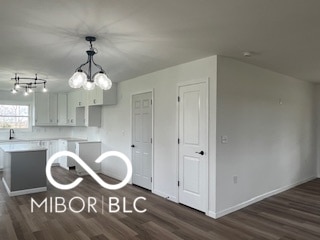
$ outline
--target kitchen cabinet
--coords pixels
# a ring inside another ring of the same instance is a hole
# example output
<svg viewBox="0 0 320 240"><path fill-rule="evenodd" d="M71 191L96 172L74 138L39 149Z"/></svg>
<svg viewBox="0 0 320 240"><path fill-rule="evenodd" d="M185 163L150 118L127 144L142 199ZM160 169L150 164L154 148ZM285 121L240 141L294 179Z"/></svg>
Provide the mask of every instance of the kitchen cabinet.
<svg viewBox="0 0 320 240"><path fill-rule="evenodd" d="M76 142L76 145L75 152L92 170L97 173L101 172L101 165L100 163L96 163L95 161L101 154L101 142L89 142L85 141L87 142ZM76 173L80 176L89 174L79 165L79 164L75 162L75 167Z"/></svg>
<svg viewBox="0 0 320 240"><path fill-rule="evenodd" d="M67 93L58 93L58 125L67 125Z"/></svg>
<svg viewBox="0 0 320 240"><path fill-rule="evenodd" d="M78 92L76 91L72 92L69 92L68 95L67 99L68 101L68 124L71 125L75 125L76 112L76 108L78 96Z"/></svg>
<svg viewBox="0 0 320 240"><path fill-rule="evenodd" d="M76 107L76 126L86 126L86 122L85 117L86 108L84 107Z"/></svg>
<svg viewBox="0 0 320 240"><path fill-rule="evenodd" d="M35 94L34 92L33 107L33 112L34 120L33 125L36 126L48 126L57 125L58 123L58 97L56 93L41 93L36 92Z"/></svg>
<svg viewBox="0 0 320 240"><path fill-rule="evenodd" d="M87 106L87 95L88 95L86 90L80 90L79 92L78 90L78 94L77 96L78 102L77 107L83 107Z"/></svg>
<svg viewBox="0 0 320 240"><path fill-rule="evenodd" d="M47 162L51 156L56 153L60 151L59 148L59 140L51 140L49 141L41 141L39 142L39 146L45 147L47 150ZM59 159L56 159L53 164L54 165L59 165Z"/></svg>
<svg viewBox="0 0 320 240"><path fill-rule="evenodd" d="M58 123L58 94L54 93L49 93L49 121L50 125L57 125Z"/></svg>
<svg viewBox="0 0 320 240"><path fill-rule="evenodd" d="M45 172L46 164L46 149L39 146L35 146L27 144L9 144L5 145L1 145L0 149L3 153L5 166L3 172L3 177L2 179L9 196L14 196L27 194L45 191L47 190L47 180Z"/></svg>
<svg viewBox="0 0 320 240"><path fill-rule="evenodd" d="M117 83L113 83L111 89L107 90L102 90L101 88L97 87L93 90L92 91L88 91L88 98L87 96L89 106L96 105L113 105L117 103Z"/></svg>
<svg viewBox="0 0 320 240"><path fill-rule="evenodd" d="M87 94L83 91L74 91L69 93L68 94L68 124L72 126L85 126L85 108L87 104Z"/></svg>
<svg viewBox="0 0 320 240"><path fill-rule="evenodd" d="M87 119L86 126L91 127L101 127L101 110L102 112L101 106L88 106L87 111Z"/></svg>
<svg viewBox="0 0 320 240"><path fill-rule="evenodd" d="M34 93L33 111L34 113L34 124L35 126L48 125L49 123L49 94L45 93Z"/></svg>
<svg viewBox="0 0 320 240"><path fill-rule="evenodd" d="M60 151L62 151L66 150L77 154L76 146L78 142L79 141L72 141L60 140ZM70 157L63 157L61 158L60 159L60 166L68 170L72 167L75 167L76 163L74 159Z"/></svg>
<svg viewBox="0 0 320 240"><path fill-rule="evenodd" d="M60 139L58 143L59 149L59 151L68 151L68 142L65 140ZM69 168L67 162L67 156L63 156L59 158L59 163L60 167L62 167L68 170L69 170Z"/></svg>

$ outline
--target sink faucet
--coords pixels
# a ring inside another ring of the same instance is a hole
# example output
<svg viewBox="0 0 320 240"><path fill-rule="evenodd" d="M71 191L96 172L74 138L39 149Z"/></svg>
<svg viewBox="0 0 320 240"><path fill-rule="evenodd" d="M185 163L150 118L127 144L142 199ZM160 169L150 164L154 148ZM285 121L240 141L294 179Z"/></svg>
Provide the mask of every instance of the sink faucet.
<svg viewBox="0 0 320 240"><path fill-rule="evenodd" d="M10 137L9 135L9 140L15 139L14 138L13 133L14 135L14 130L12 129L10 129L9 133Z"/></svg>

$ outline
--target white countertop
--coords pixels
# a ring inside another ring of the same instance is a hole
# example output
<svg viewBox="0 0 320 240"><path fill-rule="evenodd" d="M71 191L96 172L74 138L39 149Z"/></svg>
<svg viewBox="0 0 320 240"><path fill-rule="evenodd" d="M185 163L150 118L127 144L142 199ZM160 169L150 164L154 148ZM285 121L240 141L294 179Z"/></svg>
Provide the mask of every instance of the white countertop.
<svg viewBox="0 0 320 240"><path fill-rule="evenodd" d="M34 144L2 144L0 147L3 151L8 153L17 152L24 152L39 151L43 151L47 150L47 148L40 146L38 146Z"/></svg>
<svg viewBox="0 0 320 240"><path fill-rule="evenodd" d="M75 141L87 141L86 139L74 138L30 138L22 139L17 138L10 140L0 140L0 144L16 143L21 142L39 141L45 141L58 140Z"/></svg>

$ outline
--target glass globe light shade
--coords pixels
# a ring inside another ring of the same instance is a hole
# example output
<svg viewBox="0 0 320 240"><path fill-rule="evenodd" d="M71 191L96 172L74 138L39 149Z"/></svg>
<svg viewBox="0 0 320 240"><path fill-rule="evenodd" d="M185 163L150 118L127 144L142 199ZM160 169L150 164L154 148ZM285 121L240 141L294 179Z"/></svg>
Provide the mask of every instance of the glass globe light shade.
<svg viewBox="0 0 320 240"><path fill-rule="evenodd" d="M69 80L69 86L72 88L79 88L85 83L87 79L87 75L83 72L82 71L78 71L73 74L73 75Z"/></svg>
<svg viewBox="0 0 320 240"><path fill-rule="evenodd" d="M11 91L12 94L16 94L17 92L17 91L14 87Z"/></svg>
<svg viewBox="0 0 320 240"><path fill-rule="evenodd" d="M28 93L32 93L34 91L30 88L28 88Z"/></svg>
<svg viewBox="0 0 320 240"><path fill-rule="evenodd" d="M94 82L88 81L86 81L84 85L83 83L83 88L86 90L94 90L95 89L95 85Z"/></svg>
<svg viewBox="0 0 320 240"><path fill-rule="evenodd" d="M15 89L20 89L20 85L18 83L15 85Z"/></svg>
<svg viewBox="0 0 320 240"><path fill-rule="evenodd" d="M112 82L105 73L100 72L98 73L94 76L94 80L95 84L101 88L101 89L105 90L109 90L112 86Z"/></svg>
<svg viewBox="0 0 320 240"><path fill-rule="evenodd" d="M24 93L24 96L28 96L29 94L26 90Z"/></svg>
<svg viewBox="0 0 320 240"><path fill-rule="evenodd" d="M42 91L45 92L47 92L48 91L46 87L43 87Z"/></svg>

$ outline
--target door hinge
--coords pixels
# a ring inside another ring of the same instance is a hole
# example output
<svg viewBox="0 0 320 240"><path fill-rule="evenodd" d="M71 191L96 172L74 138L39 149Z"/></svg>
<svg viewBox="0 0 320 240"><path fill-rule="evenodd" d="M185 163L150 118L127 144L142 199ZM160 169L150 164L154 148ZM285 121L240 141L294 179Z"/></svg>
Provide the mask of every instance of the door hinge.
<svg viewBox="0 0 320 240"><path fill-rule="evenodd" d="M178 96L178 102L180 102L180 96Z"/></svg>
<svg viewBox="0 0 320 240"><path fill-rule="evenodd" d="M180 139L178 137L178 144L180 144Z"/></svg>
<svg viewBox="0 0 320 240"><path fill-rule="evenodd" d="M151 106L152 104L152 99L151 101Z"/></svg>
<svg viewBox="0 0 320 240"><path fill-rule="evenodd" d="M151 178L151 183L152 181L152 176Z"/></svg>
<svg viewBox="0 0 320 240"><path fill-rule="evenodd" d="M152 145L153 140L152 142L152 137L150 140L150 141Z"/></svg>
<svg viewBox="0 0 320 240"><path fill-rule="evenodd" d="M180 185L180 181L178 181L178 188Z"/></svg>

